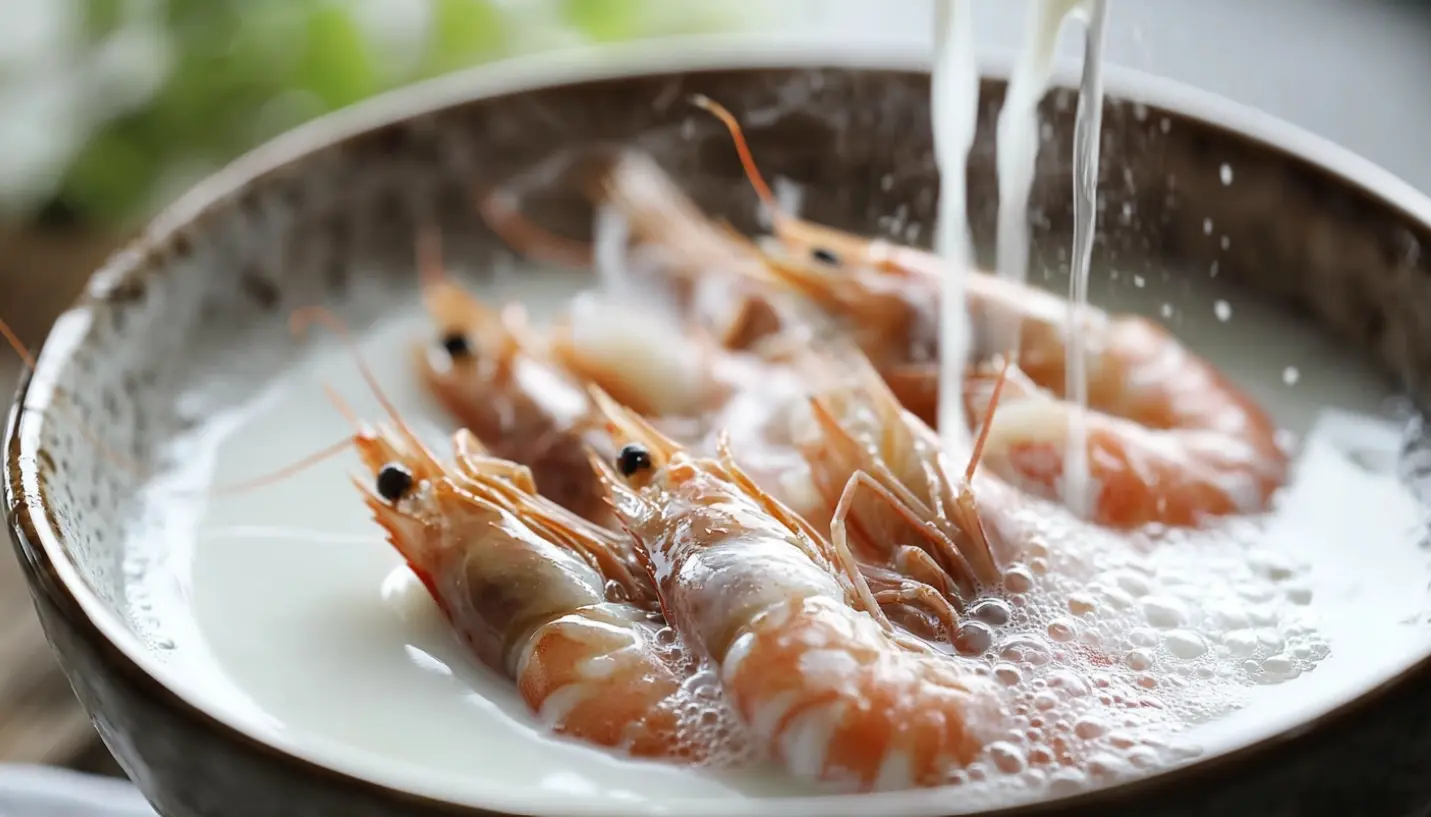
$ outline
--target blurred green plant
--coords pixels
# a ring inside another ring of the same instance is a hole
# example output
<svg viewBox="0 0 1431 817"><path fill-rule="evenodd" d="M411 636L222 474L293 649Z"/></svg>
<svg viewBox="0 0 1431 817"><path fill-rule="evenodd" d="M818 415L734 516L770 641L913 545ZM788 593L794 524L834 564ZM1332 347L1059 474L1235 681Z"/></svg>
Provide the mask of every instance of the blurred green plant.
<svg viewBox="0 0 1431 817"><path fill-rule="evenodd" d="M93 224L125 223L142 217L202 174L284 130L392 87L505 56L584 42L602 42L737 27L757 4L698 0L69 0L81 9L77 50L101 51L127 31L146 30L151 47L131 49L154 77L140 100L108 116L76 117L90 129L36 201L22 202Z"/></svg>

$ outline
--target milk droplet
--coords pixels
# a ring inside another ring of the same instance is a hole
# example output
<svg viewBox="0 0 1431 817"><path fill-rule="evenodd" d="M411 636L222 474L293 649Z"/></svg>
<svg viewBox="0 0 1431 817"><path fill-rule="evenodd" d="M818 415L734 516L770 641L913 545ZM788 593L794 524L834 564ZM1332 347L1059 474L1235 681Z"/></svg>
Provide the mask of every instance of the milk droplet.
<svg viewBox="0 0 1431 817"><path fill-rule="evenodd" d="M1205 218L1203 222L1203 230L1205 235L1211 235L1215 226L1211 218Z"/></svg>
<svg viewBox="0 0 1431 817"><path fill-rule="evenodd" d="M1225 300L1219 299L1214 303L1214 313L1220 322L1226 322L1230 320L1232 313L1231 305Z"/></svg>
<svg viewBox="0 0 1431 817"><path fill-rule="evenodd" d="M1294 385L1300 380L1300 373L1297 367L1293 366L1288 366L1283 370L1282 379L1285 385L1290 386Z"/></svg>
<svg viewBox="0 0 1431 817"><path fill-rule="evenodd" d="M1233 171L1229 163L1224 163L1220 165L1219 173L1220 181L1225 186L1230 186L1233 181Z"/></svg>

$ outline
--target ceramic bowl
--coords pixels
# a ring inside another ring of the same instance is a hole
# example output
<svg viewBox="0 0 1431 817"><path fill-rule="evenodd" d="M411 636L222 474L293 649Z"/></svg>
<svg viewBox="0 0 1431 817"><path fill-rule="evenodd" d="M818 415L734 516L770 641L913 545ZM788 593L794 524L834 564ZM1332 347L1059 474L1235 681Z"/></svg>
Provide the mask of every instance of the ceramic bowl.
<svg viewBox="0 0 1431 817"><path fill-rule="evenodd" d="M886 231L895 212L906 228L932 223L938 187L930 136L927 69L921 55L883 49L707 39L511 62L403 90L299 129L261 148L199 185L96 273L81 300L56 323L11 415L5 446L5 495L9 527L49 638L104 740L147 797L168 817L360 817L553 812L540 793L510 792L498 802L463 802L338 754L280 748L166 666L137 635L125 592L123 531L142 485L97 452L75 420L103 430L108 448L142 465L153 464L164 443L260 389L295 355L253 341L281 334L290 309L320 301L360 330L397 298L412 298L415 225L430 221L446 230L449 254L479 269L506 251L473 213L473 184L496 182L563 149L599 143L636 143L652 153L704 207L755 230L754 202L724 131L684 102L700 91L740 112L761 162L805 186L804 213L812 219L866 234ZM1104 119L1102 182L1107 214L1132 213L1100 243L1099 256L1179 270L1207 268L1347 344L1424 407L1431 389L1431 203L1401 182L1345 151L1264 115L1166 82L1113 73ZM1363 695L1277 737L1136 782L1003 812L1024 815L1409 814L1431 801L1431 659L1424 657ZM1070 226L1072 92L1051 93L1043 112L1053 135L1038 164L1036 238L1051 262ZM1004 83L991 74L983 81L980 136L971 158L971 210L985 258L994 222L993 124ZM780 800L780 814L942 814L951 802L926 794L881 802L821 798ZM590 211L573 194L549 196L536 212L549 225L580 236L590 223ZM763 814L777 807L768 802L719 809ZM706 814L711 809L673 802L671 813ZM1211 217L1226 240L1210 241L1203 224ZM1236 168L1236 184L1220 181L1222 165Z"/></svg>

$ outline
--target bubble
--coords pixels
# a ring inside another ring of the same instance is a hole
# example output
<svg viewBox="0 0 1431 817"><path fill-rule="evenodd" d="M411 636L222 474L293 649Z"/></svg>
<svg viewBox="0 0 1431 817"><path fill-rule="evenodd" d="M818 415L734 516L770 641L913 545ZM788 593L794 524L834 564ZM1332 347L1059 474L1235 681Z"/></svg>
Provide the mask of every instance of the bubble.
<svg viewBox="0 0 1431 817"><path fill-rule="evenodd" d="M1005 601L998 599L988 599L977 603L968 608L968 614L978 620L997 627L1008 624L1012 617L1012 611L1010 607Z"/></svg>
<svg viewBox="0 0 1431 817"><path fill-rule="evenodd" d="M1017 774L1023 771L1027 764L1024 752L1016 745L1006 742L995 742L987 748L994 767L1004 774Z"/></svg>
<svg viewBox="0 0 1431 817"><path fill-rule="evenodd" d="M1037 637L1031 634L1015 636L1007 640L1000 645L1000 657L1007 661L1029 665L1039 666L1047 663L1051 657L1051 652L1047 644Z"/></svg>
<svg viewBox="0 0 1431 817"><path fill-rule="evenodd" d="M1222 639L1222 643L1232 655L1241 656L1249 656L1255 654L1258 649L1258 639L1255 632L1248 630L1239 630L1226 634Z"/></svg>
<svg viewBox="0 0 1431 817"><path fill-rule="evenodd" d="M1097 611L1097 604L1092 596L1084 593L1075 593L1069 597L1067 606L1070 612L1080 616L1092 614Z"/></svg>
<svg viewBox="0 0 1431 817"><path fill-rule="evenodd" d="M1084 718L1077 721L1074 725L1074 732L1077 736L1086 740L1096 738L1102 735L1107 731L1104 723L1096 718Z"/></svg>
<svg viewBox="0 0 1431 817"><path fill-rule="evenodd" d="M1260 665L1260 668L1265 674L1283 676L1293 673L1297 668L1296 661L1290 656L1283 654L1278 654L1264 658Z"/></svg>
<svg viewBox="0 0 1431 817"><path fill-rule="evenodd" d="M1139 574L1129 571L1119 571L1113 577L1118 588L1122 590L1130 596L1137 597L1146 595L1150 589L1146 579Z"/></svg>
<svg viewBox="0 0 1431 817"><path fill-rule="evenodd" d="M1188 615L1185 605L1173 597L1159 595L1144 598L1141 604L1145 619L1151 626L1161 629L1171 629L1181 626L1187 619Z"/></svg>
<svg viewBox="0 0 1431 817"><path fill-rule="evenodd" d="M962 655L971 656L977 656L987 652L994 642L994 632L987 624L976 620L967 620L960 623L953 640L953 647Z"/></svg>
<svg viewBox="0 0 1431 817"><path fill-rule="evenodd" d="M1151 647L1156 646L1159 642L1159 637L1156 631L1146 628L1138 628L1128 632L1128 641L1132 644L1141 647Z"/></svg>
<svg viewBox="0 0 1431 817"><path fill-rule="evenodd" d="M1050 711L1058 705L1058 698L1053 694L1049 692L1042 692L1034 696L1033 701L1033 705L1038 709L1042 711Z"/></svg>
<svg viewBox="0 0 1431 817"><path fill-rule="evenodd" d="M1020 565L1016 565L1007 570L1004 577L1004 585L1011 593L1020 594L1026 593L1033 589L1034 585L1033 577L1027 567Z"/></svg>
<svg viewBox="0 0 1431 817"><path fill-rule="evenodd" d="M1047 631L1050 638L1057 642L1066 642L1074 640L1078 634L1078 630L1075 623L1065 618L1057 618L1047 624Z"/></svg>
<svg viewBox="0 0 1431 817"><path fill-rule="evenodd" d="M1079 697L1087 695L1090 691L1089 685L1082 677L1070 670L1057 670L1048 675L1048 687L1063 692L1071 697Z"/></svg>
<svg viewBox="0 0 1431 817"><path fill-rule="evenodd" d="M1011 664L1001 663L994 666L994 677L1001 682L1009 686L1015 686L1022 681L1022 674L1018 667Z"/></svg>
<svg viewBox="0 0 1431 817"><path fill-rule="evenodd" d="M1164 641L1165 648L1177 658L1185 660L1192 660L1204 654L1208 650L1207 642L1201 636L1194 632L1186 630L1175 630L1166 634Z"/></svg>
<svg viewBox="0 0 1431 817"><path fill-rule="evenodd" d="M1149 669L1153 666L1154 660L1152 655L1148 650L1139 649L1130 651L1127 655L1125 660L1130 669L1141 671Z"/></svg>

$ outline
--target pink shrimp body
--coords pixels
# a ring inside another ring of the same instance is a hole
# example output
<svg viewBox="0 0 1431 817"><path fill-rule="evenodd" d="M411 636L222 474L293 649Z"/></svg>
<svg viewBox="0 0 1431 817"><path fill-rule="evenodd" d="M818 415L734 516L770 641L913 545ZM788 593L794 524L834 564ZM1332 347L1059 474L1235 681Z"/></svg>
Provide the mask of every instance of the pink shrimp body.
<svg viewBox="0 0 1431 817"><path fill-rule="evenodd" d="M1265 508L1285 476L1281 453L1263 449L1249 441L1260 438L1193 426L1158 428L1097 410L1084 413L1087 454L1087 507L1073 509L1096 523L1118 528L1134 528L1150 523L1191 527L1215 516L1257 512ZM989 426L984 456L986 466L1023 490L1049 499L1066 499L1064 461L1076 407L1039 388L1024 374L1009 385ZM983 417L991 380L986 372L966 379L971 415Z"/></svg>
<svg viewBox="0 0 1431 817"><path fill-rule="evenodd" d="M1087 459L1097 470L1093 503L1074 510L1096 523L1125 528L1149 523L1188 526L1215 516L1263 511L1286 478L1287 456L1275 441L1276 426L1257 404L1155 323L1137 316L1111 316L1090 307L1077 319L1088 344L1089 406ZM939 367L937 359L938 289L946 270L941 260L927 252L869 240L805 222L779 212L752 159L735 120L727 111L704 102L730 129L749 177L771 210L779 250L768 255L769 273L841 319L907 408L928 422L935 422ZM1014 352L1029 381L1052 391L1037 403L1001 408L985 452L988 470L1045 498L1063 499L1062 475L1071 406L1062 401L1069 316L1066 302L1048 292L970 271L964 279L978 358ZM975 374L969 392L987 396L989 380ZM980 404L970 415L977 423L987 407Z"/></svg>
<svg viewBox="0 0 1431 817"><path fill-rule="evenodd" d="M409 434L363 431L354 438L369 478L356 481L377 521L464 641L485 664L513 679L528 707L556 732L644 757L700 761L702 747L679 738L680 708L689 695L690 670L670 646L659 643L665 625L659 614L626 599L652 596L645 573L603 570L602 561L586 555L604 544L588 537L583 551L569 544L586 530L575 520L561 538L545 535L563 519L530 497L528 480L510 478L520 467L485 458L471 436L460 431L456 441L460 466L443 466ZM612 554L605 564L623 563L619 555Z"/></svg>
<svg viewBox="0 0 1431 817"><path fill-rule="evenodd" d="M723 686L756 741L797 777L838 782L862 791L937 785L974 759L1005 721L1002 703L993 682L956 658L899 642L883 617L863 603L857 577L835 568L830 546L774 499L759 493L731 462L694 459L631 413L614 406L607 408L616 425L651 452L649 468L626 471L624 478L606 467L619 517L647 552L668 619L718 665Z"/></svg>

